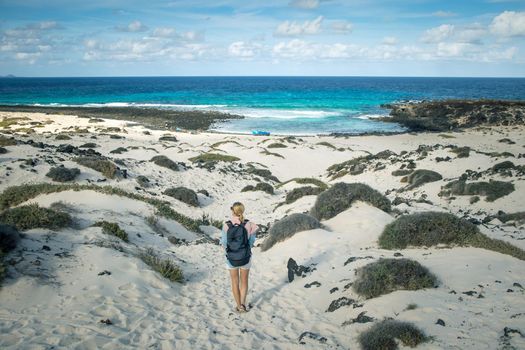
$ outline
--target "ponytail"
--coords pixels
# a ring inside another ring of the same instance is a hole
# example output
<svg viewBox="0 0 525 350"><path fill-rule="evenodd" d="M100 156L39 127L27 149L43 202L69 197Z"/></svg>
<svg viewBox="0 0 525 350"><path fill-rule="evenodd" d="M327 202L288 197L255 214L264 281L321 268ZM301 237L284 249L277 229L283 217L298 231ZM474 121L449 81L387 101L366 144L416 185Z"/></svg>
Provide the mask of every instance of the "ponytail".
<svg viewBox="0 0 525 350"><path fill-rule="evenodd" d="M234 215L238 217L242 223L244 220L244 212L245 208L243 204L239 202L235 202L232 206L231 209Z"/></svg>

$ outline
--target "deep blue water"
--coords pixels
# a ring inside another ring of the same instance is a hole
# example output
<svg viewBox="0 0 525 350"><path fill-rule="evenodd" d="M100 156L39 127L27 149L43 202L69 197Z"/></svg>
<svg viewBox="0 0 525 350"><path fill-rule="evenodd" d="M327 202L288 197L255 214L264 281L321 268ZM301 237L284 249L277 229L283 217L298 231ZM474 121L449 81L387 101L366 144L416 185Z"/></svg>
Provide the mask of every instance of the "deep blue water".
<svg viewBox="0 0 525 350"><path fill-rule="evenodd" d="M78 105L85 106L101 105L128 106L136 105L152 108L192 108L230 112L247 116L242 120L236 120L216 125L214 129L236 132L248 132L255 129L263 129L274 133L299 134L313 134L337 132L396 131L402 130L398 125L374 120L374 116L388 114L380 105L386 103L407 100L458 98L481 98L525 100L525 78L418 78L386 77L98 77L94 78L12 78L0 79L0 104Z"/></svg>

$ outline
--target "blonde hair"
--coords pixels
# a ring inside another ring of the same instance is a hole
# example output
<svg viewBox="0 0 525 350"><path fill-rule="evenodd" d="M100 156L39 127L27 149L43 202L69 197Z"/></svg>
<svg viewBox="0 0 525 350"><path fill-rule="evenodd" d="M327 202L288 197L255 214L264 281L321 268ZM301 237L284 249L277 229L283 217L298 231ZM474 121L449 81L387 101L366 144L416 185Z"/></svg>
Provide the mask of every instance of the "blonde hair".
<svg viewBox="0 0 525 350"><path fill-rule="evenodd" d="M234 215L238 217L242 223L244 220L244 215L245 208L243 204L239 202L235 202L232 206L231 209Z"/></svg>

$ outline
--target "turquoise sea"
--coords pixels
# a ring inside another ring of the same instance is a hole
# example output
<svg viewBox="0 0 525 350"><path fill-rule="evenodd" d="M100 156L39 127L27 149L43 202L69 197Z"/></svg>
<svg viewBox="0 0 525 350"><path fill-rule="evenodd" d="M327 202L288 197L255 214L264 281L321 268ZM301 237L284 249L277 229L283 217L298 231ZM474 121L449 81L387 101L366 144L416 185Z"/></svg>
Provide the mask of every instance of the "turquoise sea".
<svg viewBox="0 0 525 350"><path fill-rule="evenodd" d="M525 78L429 78L377 77L107 77L73 78L0 78L0 104L14 105L18 104L60 106L137 106L147 108L190 109L213 110L244 115L246 119L229 121L215 125L213 129L225 132L250 132L255 129L269 131L275 134L323 134L335 132L354 133L403 131L402 127L396 124L377 121L375 117L387 115L389 111L380 107L380 104L410 100L415 101L430 99L465 98L479 98L525 100Z"/></svg>

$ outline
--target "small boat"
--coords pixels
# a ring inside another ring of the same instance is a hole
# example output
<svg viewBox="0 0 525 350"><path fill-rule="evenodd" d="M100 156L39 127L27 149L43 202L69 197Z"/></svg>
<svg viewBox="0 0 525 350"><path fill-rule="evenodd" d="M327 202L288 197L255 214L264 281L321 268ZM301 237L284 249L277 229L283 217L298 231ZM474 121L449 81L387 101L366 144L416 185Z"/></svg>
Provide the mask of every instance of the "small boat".
<svg viewBox="0 0 525 350"><path fill-rule="evenodd" d="M270 132L269 131L253 130L252 133L253 135L260 136L270 136Z"/></svg>

